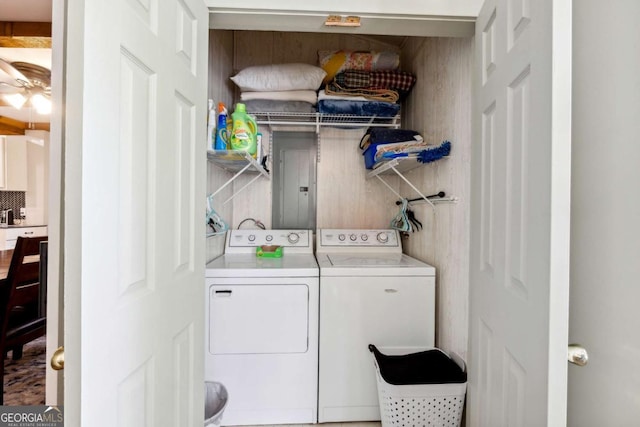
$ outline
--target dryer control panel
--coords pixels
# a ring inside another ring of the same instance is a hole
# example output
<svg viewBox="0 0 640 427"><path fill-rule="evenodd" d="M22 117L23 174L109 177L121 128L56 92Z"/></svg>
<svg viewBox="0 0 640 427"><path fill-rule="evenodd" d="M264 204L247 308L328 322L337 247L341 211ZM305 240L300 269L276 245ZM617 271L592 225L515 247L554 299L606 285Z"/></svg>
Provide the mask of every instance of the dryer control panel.
<svg viewBox="0 0 640 427"><path fill-rule="evenodd" d="M286 247L289 254L293 251L299 253L313 253L313 243L312 232L309 230L256 230L243 229L239 230L229 230L227 236L225 253L232 253L255 252L255 248L259 246L277 246Z"/></svg>

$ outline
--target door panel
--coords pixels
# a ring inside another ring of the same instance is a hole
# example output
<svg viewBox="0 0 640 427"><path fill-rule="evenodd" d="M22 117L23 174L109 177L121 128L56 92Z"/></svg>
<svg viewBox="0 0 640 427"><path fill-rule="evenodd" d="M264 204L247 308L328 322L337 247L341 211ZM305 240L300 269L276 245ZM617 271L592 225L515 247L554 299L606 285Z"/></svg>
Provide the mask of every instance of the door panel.
<svg viewBox="0 0 640 427"><path fill-rule="evenodd" d="M211 286L210 290L209 323L210 327L209 344L211 354L231 354L304 353L308 350L309 290L307 286L290 284L280 285L259 284L257 285L225 285Z"/></svg>
<svg viewBox="0 0 640 427"><path fill-rule="evenodd" d="M573 136L579 146L572 153L571 293L570 342L582 344L588 350L589 360L585 367L569 365L568 425L572 427L587 426L629 426L638 424L640 419L640 372L637 368L640 352L640 312L638 308L640 289L637 284L640 273L640 200L636 186L640 179L640 145L632 143L640 132L640 56L633 54L640 45L640 33L636 27L640 16L640 1L617 2L615 7L599 1L583 0L574 3L573 104ZM606 195L603 200L593 204L594 195ZM607 141L606 150L601 149L603 140Z"/></svg>
<svg viewBox="0 0 640 427"><path fill-rule="evenodd" d="M514 0L487 0L476 24L476 93L474 109L474 131L476 143L472 159L472 200L470 292L469 426L520 426L563 425L566 415L566 362L568 295L568 269L570 161L570 24L570 2L563 0L526 1Z"/></svg>
<svg viewBox="0 0 640 427"><path fill-rule="evenodd" d="M65 205L66 218L65 255L65 342L70 344L65 375L79 380L65 390L65 406L84 425L126 425L137 426L202 425L203 391L203 324L204 230L201 203L204 199L206 149L205 124L206 92L207 10L199 0L186 0L141 2L122 0L114 2L69 3L68 19L67 66L67 114L76 113L66 132Z"/></svg>
<svg viewBox="0 0 640 427"><path fill-rule="evenodd" d="M281 132L274 132L272 137L273 143L274 184L273 195L274 199L272 205L273 212L272 219L274 228L287 229L316 229L316 153L317 149L316 134L309 132Z"/></svg>

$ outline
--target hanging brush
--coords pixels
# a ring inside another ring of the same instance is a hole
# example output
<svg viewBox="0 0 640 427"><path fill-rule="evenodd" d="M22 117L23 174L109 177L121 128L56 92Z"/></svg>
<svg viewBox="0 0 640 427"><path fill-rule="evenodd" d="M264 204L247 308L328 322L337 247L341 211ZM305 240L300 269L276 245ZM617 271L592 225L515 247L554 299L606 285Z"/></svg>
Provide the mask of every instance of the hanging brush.
<svg viewBox="0 0 640 427"><path fill-rule="evenodd" d="M418 162L427 163L435 161L449 155L451 150L451 145L450 141L443 141L442 144L436 147L431 147L426 149L419 152L417 158Z"/></svg>

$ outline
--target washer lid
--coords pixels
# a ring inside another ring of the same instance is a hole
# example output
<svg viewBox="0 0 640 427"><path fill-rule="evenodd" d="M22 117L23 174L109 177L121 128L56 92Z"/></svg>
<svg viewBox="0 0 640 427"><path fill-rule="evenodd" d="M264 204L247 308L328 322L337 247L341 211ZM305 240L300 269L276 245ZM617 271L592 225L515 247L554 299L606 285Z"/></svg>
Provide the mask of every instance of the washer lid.
<svg viewBox="0 0 640 427"><path fill-rule="evenodd" d="M351 253L330 253L328 254L318 254L318 260L321 271L321 275L344 276L369 276L373 275L380 276L413 276L417 275L428 276L435 276L435 268L430 265L404 254L373 254Z"/></svg>
<svg viewBox="0 0 640 427"><path fill-rule="evenodd" d="M411 267L416 266L415 260L400 254L391 254L387 255L377 254L371 254L367 256L351 253L353 254L328 254L327 257L333 267L368 267L375 268L392 266L393 267Z"/></svg>

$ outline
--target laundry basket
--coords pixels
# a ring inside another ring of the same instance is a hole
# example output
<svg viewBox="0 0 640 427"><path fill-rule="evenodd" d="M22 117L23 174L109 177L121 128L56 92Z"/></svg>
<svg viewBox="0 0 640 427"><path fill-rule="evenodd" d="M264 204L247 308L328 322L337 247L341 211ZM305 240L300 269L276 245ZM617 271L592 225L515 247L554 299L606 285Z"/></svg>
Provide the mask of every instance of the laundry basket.
<svg viewBox="0 0 640 427"><path fill-rule="evenodd" d="M382 353L373 345L369 345L375 364L382 427L403 427L418 426L441 427L459 427L461 423L467 383L465 365L461 358L454 354L450 357L438 348L416 353L399 355L387 355Z"/></svg>
<svg viewBox="0 0 640 427"><path fill-rule="evenodd" d="M205 384L205 419L204 426L219 426L222 418L222 416L228 400L228 393L224 385L218 382L207 382Z"/></svg>

